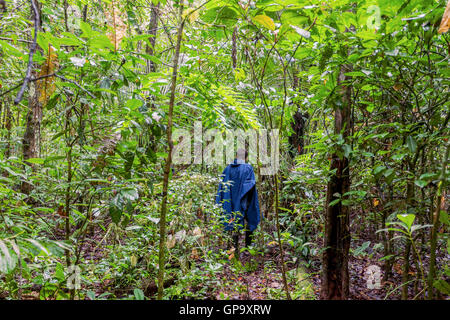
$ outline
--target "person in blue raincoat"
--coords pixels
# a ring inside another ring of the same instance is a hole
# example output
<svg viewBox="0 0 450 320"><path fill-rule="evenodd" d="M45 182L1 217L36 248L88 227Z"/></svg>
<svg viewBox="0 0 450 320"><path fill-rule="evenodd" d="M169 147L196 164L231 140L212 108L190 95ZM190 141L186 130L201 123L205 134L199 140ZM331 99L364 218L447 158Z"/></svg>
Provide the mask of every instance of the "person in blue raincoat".
<svg viewBox="0 0 450 320"><path fill-rule="evenodd" d="M233 234L233 240L236 249L238 247L239 237L239 231L245 228L245 244L248 248L252 242L253 232L257 227L260 221L260 211L254 171L252 166L246 162L248 158L248 152L242 148L237 151L237 158L225 168L222 174L222 180L219 185L216 197L216 203L222 206L224 213L222 217L222 222L226 231L231 231Z"/></svg>

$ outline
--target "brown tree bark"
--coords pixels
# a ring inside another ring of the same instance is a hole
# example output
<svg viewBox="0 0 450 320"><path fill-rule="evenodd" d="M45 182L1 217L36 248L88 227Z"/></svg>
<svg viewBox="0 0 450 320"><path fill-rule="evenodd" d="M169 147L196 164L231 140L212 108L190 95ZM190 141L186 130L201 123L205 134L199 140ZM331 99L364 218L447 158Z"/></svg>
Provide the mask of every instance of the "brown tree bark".
<svg viewBox="0 0 450 320"><path fill-rule="evenodd" d="M25 163L27 159L39 157L40 126L42 119L42 105L40 102L40 90L37 82L33 82L29 85L34 88L34 92L30 91L30 95L28 103L28 110L26 118L26 129L23 138L22 146L23 150L23 159ZM40 6L37 1L31 2L36 10L32 10L32 18L35 22L35 29L41 31L40 17ZM32 185L24 180L21 186L21 192L28 195L32 189ZM32 73L31 71L32 78L36 78L38 75L34 64L31 65ZM35 165L29 163L33 170ZM14 102L18 102L17 98ZM36 18L36 11L38 16Z"/></svg>
<svg viewBox="0 0 450 320"><path fill-rule="evenodd" d="M160 2L157 5L151 4L150 23L148 32L149 38L148 37L149 43L146 48L146 54L153 56L155 52L156 40L157 33L158 27L158 23L160 12ZM146 73L156 72L157 64L149 59L147 59L146 64ZM148 92L147 93L147 98L146 98L148 105L152 111L155 110L155 97ZM154 135L150 135L150 146L151 150L156 153L157 149L157 144Z"/></svg>
<svg viewBox="0 0 450 320"><path fill-rule="evenodd" d="M168 120L167 131L168 153L164 168L163 187L161 209L160 219L159 223L160 229L159 252L158 286L158 299L161 300L163 296L164 284L165 255L166 239L166 224L167 202L170 168L171 170L173 144L172 137L173 115L173 110L175 103L175 95L178 72L178 64L185 20L187 17L183 18L182 14L184 7L183 0L180 0L179 7L180 5L179 14L180 23L177 32L177 40L174 58L173 59L173 68L171 84L171 91L169 105Z"/></svg>
<svg viewBox="0 0 450 320"><path fill-rule="evenodd" d="M308 112L302 112L298 103L295 103L297 107L297 110L293 117L294 121L290 124L293 131L292 135L288 139L290 146L289 151L292 157L303 154L304 150L305 141L304 137L306 130L306 126L308 122L309 115ZM300 80L298 76L298 72L297 68L294 62L294 66L292 71L293 83L292 89L296 93L300 88Z"/></svg>
<svg viewBox="0 0 450 320"><path fill-rule="evenodd" d="M428 282L427 299L434 299L435 295L434 294L433 283L436 276L436 253L438 232L440 224L440 212L445 210L446 179L446 172L449 155L450 148L450 144L448 144L442 162L442 167L437 190L436 195L436 207L433 213L433 221L432 219L433 226L431 230L430 239L430 255L429 270L427 282Z"/></svg>
<svg viewBox="0 0 450 320"><path fill-rule="evenodd" d="M349 207L342 205L342 201L330 207L331 202L337 199L336 194L342 195L350 190L349 162L348 158L335 152L332 156L330 167L330 171L336 170L336 172L331 178L328 184L326 203L326 213L324 248L322 270L321 299L336 300L347 299L349 295L349 280L348 263L350 243L349 216ZM335 108L335 127L334 132L337 134L341 133L346 141L350 133L351 119L351 88L346 82L351 78L344 73L351 71L351 65L342 65L340 71L338 81L338 86L340 86L340 96L341 104Z"/></svg>
<svg viewBox="0 0 450 320"><path fill-rule="evenodd" d="M7 130L7 143L5 153L5 159L7 159L10 157L11 153L11 138L12 120L12 115L9 104L6 106L5 117L6 121L5 122L5 127Z"/></svg>
<svg viewBox="0 0 450 320"><path fill-rule="evenodd" d="M410 239L406 239L404 255L403 254L402 277L402 285L401 300L407 300L408 298L409 277L410 259L411 247L412 243L411 243ZM415 194L414 185L412 180L407 181L407 193L406 198L407 204L407 209L411 209L415 206L413 203ZM411 165L410 170L413 171L412 167Z"/></svg>
<svg viewBox="0 0 450 320"><path fill-rule="evenodd" d="M238 27L236 26L233 31L232 38L232 53L231 51L232 64L233 70L236 68L237 64L237 35Z"/></svg>
<svg viewBox="0 0 450 320"><path fill-rule="evenodd" d="M146 49L146 53L149 55L154 55L155 50L156 38L158 26L159 14L160 9L159 11L160 4L154 5L152 2L151 7L150 22L148 36L149 34L149 41L150 45L147 45ZM156 71L156 66L154 62L150 60L147 60L147 73L154 72Z"/></svg>
<svg viewBox="0 0 450 320"><path fill-rule="evenodd" d="M40 147L39 148L40 136L40 129L43 113L42 105L39 100L40 92L36 83L31 84L35 89L33 94L30 96L28 104L29 108L26 118L26 129L24 134L22 143L23 147L23 159L25 163L27 159L39 157L39 153ZM32 185L28 182L24 181L21 186L21 192L25 194L29 194L32 189ZM37 73L33 71L33 77L37 77ZM35 165L30 163L28 164L34 169Z"/></svg>

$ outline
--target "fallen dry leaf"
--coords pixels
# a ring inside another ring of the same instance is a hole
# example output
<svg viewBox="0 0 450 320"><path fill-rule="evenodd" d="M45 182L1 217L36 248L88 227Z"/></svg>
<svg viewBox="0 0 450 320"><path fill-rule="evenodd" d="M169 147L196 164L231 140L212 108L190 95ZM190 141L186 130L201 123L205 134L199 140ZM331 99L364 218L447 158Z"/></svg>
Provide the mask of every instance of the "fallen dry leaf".
<svg viewBox="0 0 450 320"><path fill-rule="evenodd" d="M438 32L440 34L444 33L448 31L450 27L450 0L449 0L447 4L447 6L444 12L441 22Z"/></svg>

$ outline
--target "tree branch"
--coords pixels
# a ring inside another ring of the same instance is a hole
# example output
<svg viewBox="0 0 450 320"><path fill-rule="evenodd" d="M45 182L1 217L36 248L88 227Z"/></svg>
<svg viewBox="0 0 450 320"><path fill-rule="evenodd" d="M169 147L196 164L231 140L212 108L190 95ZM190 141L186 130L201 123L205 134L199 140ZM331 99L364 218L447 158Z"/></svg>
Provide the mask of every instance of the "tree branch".
<svg viewBox="0 0 450 320"><path fill-rule="evenodd" d="M36 51L37 47L37 38L38 30L40 26L40 22L38 6L37 5L36 0L30 0L32 8L34 12L34 38L32 44L31 42L28 64L26 74L21 88L14 102L15 105L19 104L22 99L23 99L23 95L31 78L31 71L33 63L33 56Z"/></svg>

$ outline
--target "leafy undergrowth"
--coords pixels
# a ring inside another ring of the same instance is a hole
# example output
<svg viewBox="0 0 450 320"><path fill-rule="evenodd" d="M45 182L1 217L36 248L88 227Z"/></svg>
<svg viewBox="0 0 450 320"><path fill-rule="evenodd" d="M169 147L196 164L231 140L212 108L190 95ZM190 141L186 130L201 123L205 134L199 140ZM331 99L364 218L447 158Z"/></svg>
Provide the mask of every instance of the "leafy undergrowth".
<svg viewBox="0 0 450 320"><path fill-rule="evenodd" d="M157 290L158 236L158 196L160 186L156 185L154 196L145 198L135 207L132 215L125 225L123 219L118 223L114 223L105 204L93 210L95 214L84 229L80 223L74 225L72 231L75 236L85 231L84 237L71 237L70 255L72 263L76 262L76 272L66 267L65 252L49 250L43 245L40 250L31 251L22 261L22 271L16 265L0 284L0 296L6 298L39 299L66 299L70 297L69 278L75 281L74 299L155 299ZM213 202L218 180L208 175L186 173L174 177L169 196L168 235L166 243L168 257L166 266L164 299L283 299L285 295L281 279L278 245L272 232L256 232L253 247L241 249L240 257L229 245L230 235L224 232L219 219L219 210ZM293 263L293 257L287 253L288 279L292 297L298 299L312 299L316 290L298 262ZM65 243L65 227L62 217L56 214L39 215L32 215L23 222L27 226L36 224L36 220L45 219L46 225L35 230L34 239L48 239L60 243ZM286 249L291 248L285 243Z"/></svg>
<svg viewBox="0 0 450 320"><path fill-rule="evenodd" d="M154 196L143 196L126 223L122 220L118 223L113 222L109 211L103 203L94 210L95 214L84 230L80 223L73 223L73 235L85 232L84 237L71 237L70 247L65 240L65 227L61 215L47 213L43 208L28 208L25 212L42 212L25 217L21 222L24 229L41 222L28 236L36 240L34 250L23 250L21 271L17 266L0 281L0 297L8 299L20 297L24 299L68 299L70 295L68 278L79 281L74 292L74 299L156 299L157 288L159 201L160 185L155 185ZM282 279L280 254L275 229L275 219L264 219L255 233L252 246L245 248L241 234L240 253L230 246L230 235L224 231L219 219L220 211L213 203L218 181L213 175L188 172L174 176L169 193L168 235L166 245L168 255L164 285L164 299L287 299ZM305 200L302 209L294 214L286 210L280 217L289 291L292 299L319 299L322 244L320 220L314 219L315 213ZM381 288L367 288L367 271L370 266L383 266L383 253L380 241L373 237L373 233L359 230L356 221L352 225L353 235L349 265L350 279L350 298L367 300L378 299L400 299L401 257L396 258L388 281L380 281ZM57 246L51 246L49 240L69 248L72 263L76 261L77 278L70 278L73 271L66 267L65 251ZM412 284L409 288L409 298L414 299L421 291ZM438 267L445 267L446 256L438 255ZM418 270L412 265L410 271L411 278L417 277ZM264 192L260 192L261 200L265 201ZM310 201L321 201L319 197Z"/></svg>
<svg viewBox="0 0 450 320"><path fill-rule="evenodd" d="M77 262L79 284L74 293L74 299L156 299L157 288L158 240L158 186L155 186L155 196L146 198L136 206L127 224L114 222L105 206L95 209L95 214L85 230L75 223L72 231L76 236L82 229L86 232L84 237L71 237L71 246L66 246L63 220L59 215L47 213L43 208L29 208L23 212L41 213L27 216L21 222L25 230L38 221L42 224L28 235L34 240L34 250L23 251L22 271L16 266L12 272L3 277L0 286L0 298L18 298L20 286L21 299L68 299L70 295L68 279L72 275L66 265L64 250L56 246L51 246L50 241L61 244L70 249L72 260ZM282 279L280 254L273 220L265 218L256 231L252 246L246 248L240 243L240 254L231 247L230 235L224 232L214 202L217 179L207 174L183 173L174 177L170 192L170 209L168 219L168 236L166 244L168 259L166 267L164 299L286 299L286 294ZM281 215L282 235L289 290L292 299L318 299L320 291L321 241L321 226L313 218L314 214L306 204L305 209L297 213L294 219L288 211ZM367 271L370 266L382 266L383 256L382 247L372 233L357 229L358 223L353 223L353 237L349 264L350 280L350 298L366 300L399 299L402 273L401 256L394 260L392 274L387 281L380 281L381 288L367 288ZM420 290L410 284L409 299L417 298ZM438 255L438 267L445 267L448 257ZM417 277L418 269L413 265L410 270L411 278Z"/></svg>

